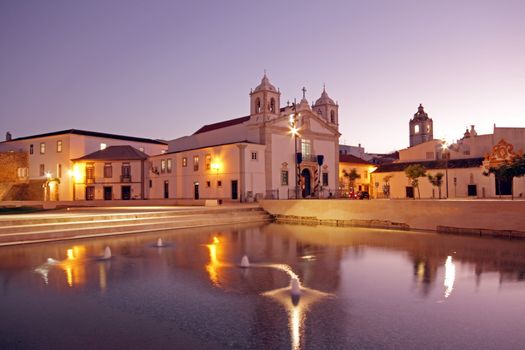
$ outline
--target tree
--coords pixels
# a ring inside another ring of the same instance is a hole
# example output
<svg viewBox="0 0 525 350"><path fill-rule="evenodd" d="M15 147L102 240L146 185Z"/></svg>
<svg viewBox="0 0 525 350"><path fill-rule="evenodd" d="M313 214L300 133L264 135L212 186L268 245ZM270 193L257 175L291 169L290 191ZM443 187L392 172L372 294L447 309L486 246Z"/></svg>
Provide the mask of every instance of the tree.
<svg viewBox="0 0 525 350"><path fill-rule="evenodd" d="M418 198L420 199L419 183L418 179L421 177L425 177L426 175L426 169L420 164L412 164L414 165L410 165L405 168L405 173L406 175L410 180L412 187L417 188L418 194Z"/></svg>
<svg viewBox="0 0 525 350"><path fill-rule="evenodd" d="M383 183L384 181L383 190L384 195L388 198L390 197L390 182L389 184L390 179L395 175L387 175L383 177Z"/></svg>
<svg viewBox="0 0 525 350"><path fill-rule="evenodd" d="M444 174L440 172L439 172L434 175L434 176L430 174L427 175L427 177L429 181L434 187L438 187L439 199L441 199L441 187L443 183L443 178Z"/></svg>
<svg viewBox="0 0 525 350"><path fill-rule="evenodd" d="M358 171L354 168L349 171L348 171L345 169L343 169L343 177L348 179L349 183L349 190L352 194L354 191L354 184L356 179L361 178L361 175L356 172Z"/></svg>
<svg viewBox="0 0 525 350"><path fill-rule="evenodd" d="M496 167L490 167L487 171L483 172L483 175L488 176L491 174L495 175L496 184L501 197L501 181L509 181L511 184L511 198L514 199L513 188L512 184L514 177L521 177L525 175L525 155L516 157L510 162L503 162L500 166Z"/></svg>

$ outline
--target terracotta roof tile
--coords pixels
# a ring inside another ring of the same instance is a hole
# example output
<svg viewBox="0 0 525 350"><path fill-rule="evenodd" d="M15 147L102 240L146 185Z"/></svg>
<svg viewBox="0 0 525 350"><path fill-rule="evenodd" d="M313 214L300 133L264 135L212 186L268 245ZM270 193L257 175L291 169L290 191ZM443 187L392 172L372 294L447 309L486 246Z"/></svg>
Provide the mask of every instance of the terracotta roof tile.
<svg viewBox="0 0 525 350"><path fill-rule="evenodd" d="M251 116L244 116L246 117L242 117L224 121L212 124L205 125L196 131L193 135L198 134L206 132L223 128L235 125L241 124L249 120Z"/></svg>
<svg viewBox="0 0 525 350"><path fill-rule="evenodd" d="M73 159L73 161L89 160L145 160L148 158L148 155L133 147L128 145L123 145L121 146L110 146L102 150L97 151L76 159Z"/></svg>

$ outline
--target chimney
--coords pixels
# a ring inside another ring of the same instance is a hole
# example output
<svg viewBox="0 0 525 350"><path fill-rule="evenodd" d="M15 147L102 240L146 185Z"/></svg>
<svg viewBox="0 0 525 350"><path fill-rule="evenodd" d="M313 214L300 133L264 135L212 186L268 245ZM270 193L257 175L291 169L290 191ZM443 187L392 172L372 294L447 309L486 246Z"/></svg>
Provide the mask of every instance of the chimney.
<svg viewBox="0 0 525 350"><path fill-rule="evenodd" d="M8 131L7 133L6 131L6 135L5 140L7 141L11 141L12 139L12 134Z"/></svg>

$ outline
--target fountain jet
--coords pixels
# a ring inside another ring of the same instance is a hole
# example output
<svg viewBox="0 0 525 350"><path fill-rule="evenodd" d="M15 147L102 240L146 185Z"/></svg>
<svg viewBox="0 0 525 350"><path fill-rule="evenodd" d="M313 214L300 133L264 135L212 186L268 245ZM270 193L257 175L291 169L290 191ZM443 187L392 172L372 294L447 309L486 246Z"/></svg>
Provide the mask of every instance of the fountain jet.
<svg viewBox="0 0 525 350"><path fill-rule="evenodd" d="M102 257L103 260L107 260L111 259L112 256L110 247L108 246L106 246L104 252L103 256Z"/></svg>
<svg viewBox="0 0 525 350"><path fill-rule="evenodd" d="M156 245L156 247L164 247L165 245L161 238L158 238Z"/></svg>
<svg viewBox="0 0 525 350"><path fill-rule="evenodd" d="M248 268L250 265L250 263L248 257L245 255L244 255L241 260L240 267L244 268Z"/></svg>
<svg viewBox="0 0 525 350"><path fill-rule="evenodd" d="M301 294L301 289L300 282L298 278L294 277L295 278L292 278L290 283L291 293L292 296L300 296Z"/></svg>

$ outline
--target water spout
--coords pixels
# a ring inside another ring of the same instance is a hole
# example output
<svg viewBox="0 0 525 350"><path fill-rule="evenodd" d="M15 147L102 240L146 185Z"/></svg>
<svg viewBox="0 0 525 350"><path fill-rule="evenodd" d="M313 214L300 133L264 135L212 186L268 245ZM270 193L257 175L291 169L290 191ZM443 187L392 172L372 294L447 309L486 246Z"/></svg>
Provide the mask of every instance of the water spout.
<svg viewBox="0 0 525 350"><path fill-rule="evenodd" d="M293 279L292 277L290 284L291 292L292 296L300 296L301 294L301 289L300 282L298 278L294 277Z"/></svg>
<svg viewBox="0 0 525 350"><path fill-rule="evenodd" d="M247 268L251 265L250 264L248 257L245 255L244 255L241 260L240 266L243 268Z"/></svg>
<svg viewBox="0 0 525 350"><path fill-rule="evenodd" d="M111 259L112 256L110 247L108 246L106 246L104 251L104 255L102 257L103 260L107 260Z"/></svg>

